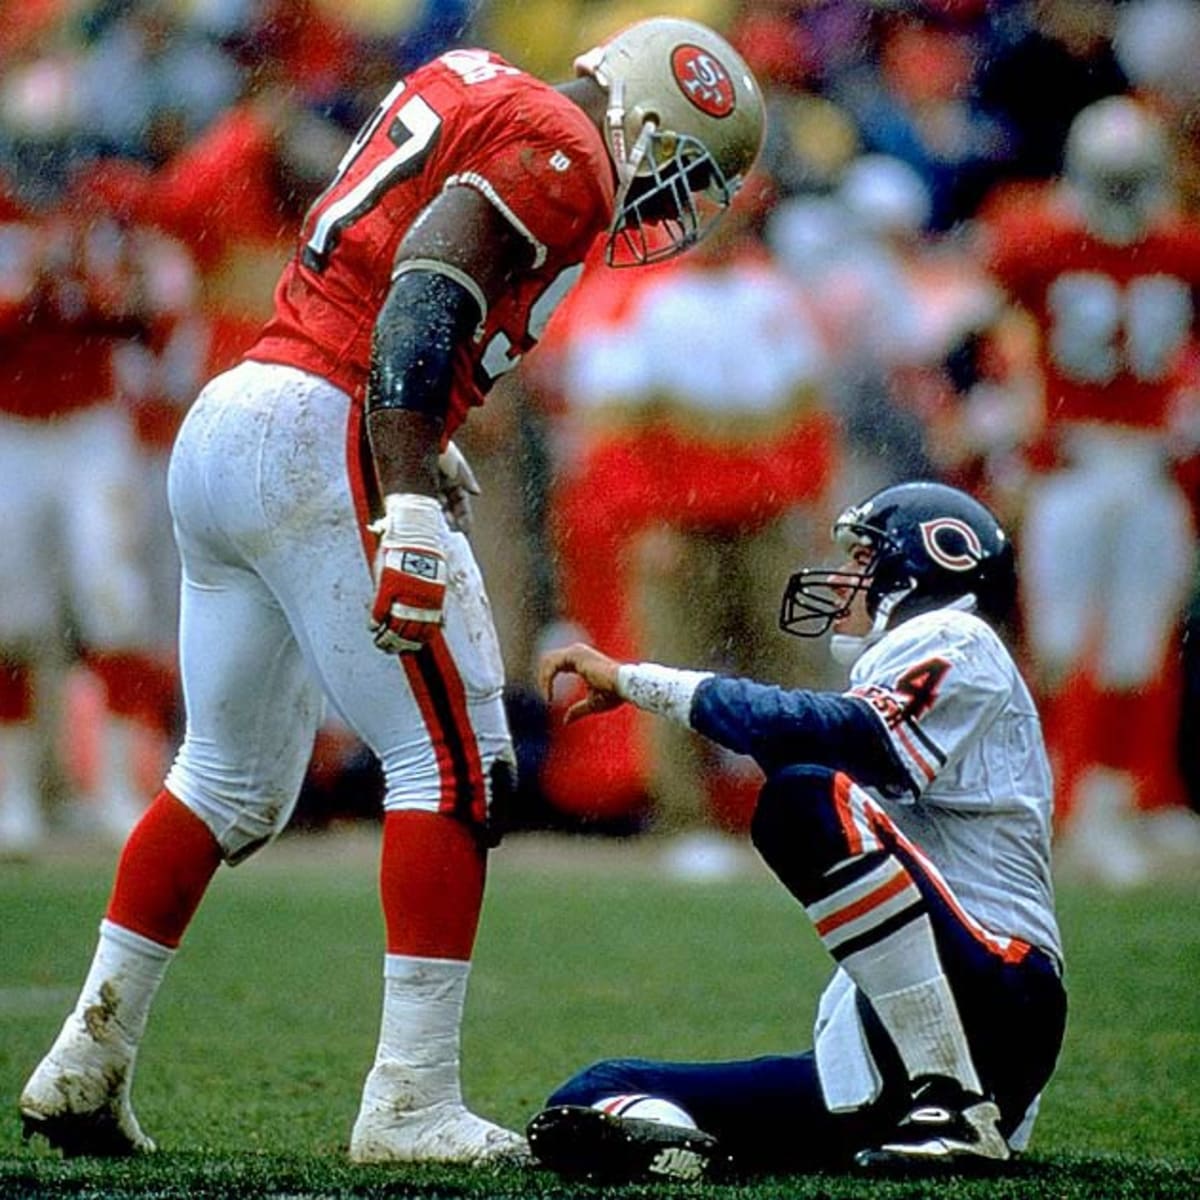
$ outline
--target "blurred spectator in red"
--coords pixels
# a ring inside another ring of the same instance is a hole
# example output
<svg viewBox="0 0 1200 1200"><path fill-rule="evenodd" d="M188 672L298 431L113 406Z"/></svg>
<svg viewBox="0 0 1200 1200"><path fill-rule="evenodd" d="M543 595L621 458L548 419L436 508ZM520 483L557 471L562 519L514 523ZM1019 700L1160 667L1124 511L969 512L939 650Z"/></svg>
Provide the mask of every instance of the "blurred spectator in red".
<svg viewBox="0 0 1200 1200"><path fill-rule="evenodd" d="M784 3L745 5L732 26L730 38L765 89L777 93L804 91L811 82L816 63L816 50L804 25L793 17L793 4Z"/></svg>
<svg viewBox="0 0 1200 1200"><path fill-rule="evenodd" d="M1177 708L1176 639L1192 568L1194 535L1187 504L1168 467L1172 422L1197 328L1193 292L1200 284L1200 225L1180 218L1171 210L1169 149L1159 121L1131 99L1113 97L1090 105L1074 120L1067 143L1065 183L997 207L990 220L990 261L997 278L1036 325L1045 424L1022 528L1026 633L1059 779L1058 817L1065 859L1113 884L1137 883L1153 868L1155 847L1165 841L1200 851L1200 833L1182 807L1172 739Z"/></svg>
<svg viewBox="0 0 1200 1200"><path fill-rule="evenodd" d="M762 178L739 197L721 229L679 263L650 273L634 292L609 269L590 267L558 330L569 447L559 458L549 506L560 557L561 616L607 646L623 646L630 657L654 652L682 660L695 656L745 672L760 669L767 653L744 629L770 627L776 614L774 580L784 579L808 543L808 522L826 515L822 504L836 466L837 437L820 401L824 351L802 294L765 252L757 230L770 200L770 184ZM549 801L565 812L595 819L653 816L662 828L709 823L741 828L748 816L746 774L735 761L697 762L695 745L649 746L648 730L634 718L618 731L606 727L599 738L584 723L554 728L542 780Z"/></svg>

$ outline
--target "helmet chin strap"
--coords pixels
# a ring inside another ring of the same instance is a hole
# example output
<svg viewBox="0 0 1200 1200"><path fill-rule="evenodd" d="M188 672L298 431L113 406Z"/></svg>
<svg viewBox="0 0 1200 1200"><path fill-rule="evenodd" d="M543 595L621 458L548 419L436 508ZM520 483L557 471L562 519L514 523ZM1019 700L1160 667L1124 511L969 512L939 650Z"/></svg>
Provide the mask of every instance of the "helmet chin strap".
<svg viewBox="0 0 1200 1200"><path fill-rule="evenodd" d="M623 190L628 187L627 180L631 177L627 169L627 158L624 128L625 107L624 102L624 80L614 80L608 86L608 101L605 117L612 153L619 181Z"/></svg>
<svg viewBox="0 0 1200 1200"><path fill-rule="evenodd" d="M610 149L619 183L617 213L621 208L620 201L624 198L649 145L648 126L650 136L655 132L657 122L646 121L632 151L628 151L625 130L626 103L625 94L625 79L612 79L604 67L604 48L598 47L576 58L574 65L576 76L591 76L607 93L605 124Z"/></svg>
<svg viewBox="0 0 1200 1200"><path fill-rule="evenodd" d="M871 636L856 636L841 634L833 634L830 639L829 646L829 652L834 661L840 665L848 667L853 665L866 650L872 642Z"/></svg>
<svg viewBox="0 0 1200 1200"><path fill-rule="evenodd" d="M646 119L632 148L627 155L624 128L624 105L610 100L610 106L607 113L618 179L618 186L614 201L613 217L609 233L615 233L620 226L624 213L626 199L657 130L657 122L651 118ZM620 80L612 85L618 93L624 88Z"/></svg>
<svg viewBox="0 0 1200 1200"><path fill-rule="evenodd" d="M891 614L895 606L912 588L891 593L882 598L877 609L871 631L865 635L832 634L830 641L830 653L835 661L844 666L852 666L865 651L880 640L886 631Z"/></svg>

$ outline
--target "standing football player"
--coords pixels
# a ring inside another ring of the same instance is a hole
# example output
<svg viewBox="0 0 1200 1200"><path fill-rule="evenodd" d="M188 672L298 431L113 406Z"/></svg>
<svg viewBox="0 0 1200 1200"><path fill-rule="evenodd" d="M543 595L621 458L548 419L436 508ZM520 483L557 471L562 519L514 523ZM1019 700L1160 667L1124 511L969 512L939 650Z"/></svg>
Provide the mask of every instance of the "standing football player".
<svg viewBox="0 0 1200 1200"><path fill-rule="evenodd" d="M841 513L833 532L847 559L838 568L802 570L789 579L780 621L785 631L811 637L832 629L834 657L853 666L845 693L787 690L748 680L645 663L620 663L580 643L544 657L540 680L548 695L559 674L579 675L588 690L565 714L571 721L630 702L753 757L766 774L750 831L758 851L801 905L839 968L819 1001L814 1050L738 1062L694 1063L612 1060L592 1065L560 1086L528 1127L534 1157L566 1174L599 1179L698 1178L730 1161L741 1170L994 1166L1027 1143L1041 1091L1054 1070L1066 1020L1061 944L1054 913L1050 863L1051 780L1037 712L1017 668L994 628L1010 612L1017 584L1012 546L991 512L966 494L939 483L905 483L887 488ZM638 1095L675 1105L675 1120L638 1118Z"/></svg>
<svg viewBox="0 0 1200 1200"><path fill-rule="evenodd" d="M64 770L77 765L57 751L68 739L63 716L64 631L74 633L78 657L103 696L96 726L96 766L78 782L77 814L82 826L120 845L146 807L137 779L137 747L144 738L161 739L175 697L171 679L147 633L154 615L148 576L142 557L148 513L146 480L139 457L121 365L130 354L169 344L194 307L194 265L184 246L143 226L126 225L57 196L37 205L5 207L0 195L0 352L4 363L0 400L0 506L8 528L0 544L0 858L38 853L50 833L42 766L48 741ZM64 463L73 463L70 487L64 482ZM82 740L73 728L68 736L73 747Z"/></svg>
<svg viewBox="0 0 1200 1200"><path fill-rule="evenodd" d="M1048 469L1032 476L1021 534L1025 568L1024 611L1037 692L1044 705L1048 739L1060 783L1057 819L1075 865L1113 884L1144 880L1151 868L1157 826L1200 846L1200 829L1178 803L1171 806L1173 699L1163 683L1191 580L1195 538L1188 504L1168 465L1173 406L1188 381L1185 372L1198 328L1194 294L1200 283L1200 225L1175 213L1171 203L1171 154L1165 131L1151 112L1128 97L1111 97L1083 109L1069 129L1064 183L999 216L992 229L990 266L1012 301L1031 317L1038 331L1038 369L1043 382Z"/></svg>
<svg viewBox="0 0 1200 1200"><path fill-rule="evenodd" d="M631 26L576 61L577 80L551 88L484 50L454 49L397 83L350 145L330 185L312 206L276 294L275 314L243 363L210 382L191 409L174 448L168 488L183 568L180 653L187 713L185 740L160 792L125 846L91 968L75 1008L19 1098L25 1126L70 1153L129 1153L154 1149L129 1104L133 1064L157 987L218 864L244 861L288 823L323 709L323 696L381 760L386 785L380 887L386 930L382 1027L349 1145L354 1162L493 1162L525 1154L525 1139L468 1111L460 1090L460 1020L484 885L487 846L495 842L514 757L502 702L502 663L487 599L460 519L472 476L449 439L496 378L532 347L596 238L606 234L610 261L635 264L672 256L699 240L728 204L755 160L763 132L763 100L749 69L723 39L692 21L655 18Z"/></svg>

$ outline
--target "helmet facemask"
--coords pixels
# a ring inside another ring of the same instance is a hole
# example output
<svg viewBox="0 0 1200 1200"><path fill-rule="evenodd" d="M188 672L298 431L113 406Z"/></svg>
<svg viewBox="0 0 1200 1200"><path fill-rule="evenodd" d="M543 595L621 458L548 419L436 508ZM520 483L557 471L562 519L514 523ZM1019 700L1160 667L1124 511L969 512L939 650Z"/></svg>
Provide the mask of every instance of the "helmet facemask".
<svg viewBox="0 0 1200 1200"><path fill-rule="evenodd" d="M865 634L833 633L830 643L830 655L843 666L851 666L865 650L882 638L898 605L915 590L915 581L898 570L904 560L899 548L882 531L841 519L835 526L834 535L837 543L849 556L858 548L867 547L872 551L870 557L858 567L810 568L794 573L785 587L780 616L780 628L787 633L806 638L823 636L837 622L849 616L859 593L865 594L867 615L872 618L872 628Z"/></svg>
<svg viewBox="0 0 1200 1200"><path fill-rule="evenodd" d="M666 260L697 244L711 230L732 201L740 180L731 185L702 141L690 135L659 130L652 119L646 120L622 171L606 248L606 262L611 266L633 266Z"/></svg>
<svg viewBox="0 0 1200 1200"><path fill-rule="evenodd" d="M829 631L835 623L849 615L859 593L865 593L868 615L877 619L881 611L888 616L893 606L911 589L911 581L883 580L881 568L896 556L896 548L888 546L886 537L873 530L869 532L839 522L835 530L835 539L848 556L858 547L870 547L871 557L859 567L807 568L792 574L785 588L780 615L780 627L784 632L801 637L819 637Z"/></svg>
<svg viewBox="0 0 1200 1200"><path fill-rule="evenodd" d="M1117 245L1129 244L1142 236L1163 206L1164 192L1160 179L1150 170L1131 169L1127 171L1095 171L1081 190L1081 202L1087 221L1103 239Z"/></svg>

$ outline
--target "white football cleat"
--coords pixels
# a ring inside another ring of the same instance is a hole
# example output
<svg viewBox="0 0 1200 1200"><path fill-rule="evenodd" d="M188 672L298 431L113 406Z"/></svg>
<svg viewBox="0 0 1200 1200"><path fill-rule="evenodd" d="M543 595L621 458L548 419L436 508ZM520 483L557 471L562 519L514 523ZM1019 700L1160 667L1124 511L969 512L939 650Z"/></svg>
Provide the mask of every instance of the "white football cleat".
<svg viewBox="0 0 1200 1200"><path fill-rule="evenodd" d="M528 1143L521 1135L473 1114L460 1103L449 1100L406 1111L364 1108L354 1124L348 1156L353 1163L362 1164L423 1162L472 1165L520 1166L530 1162Z"/></svg>
<svg viewBox="0 0 1200 1200"><path fill-rule="evenodd" d="M130 1105L129 1090L135 1055L127 1046L97 1043L83 1030L72 1027L78 1023L72 1015L49 1052L26 1083L19 1100L25 1138L40 1134L66 1157L86 1155L112 1157L152 1152L156 1149L154 1141L143 1133Z"/></svg>
<svg viewBox="0 0 1200 1200"><path fill-rule="evenodd" d="M1075 876L1117 890L1141 886L1152 878L1154 865L1146 847L1142 843L1135 818L1133 784L1127 773L1103 767L1093 767L1079 781L1070 820L1055 848L1056 868L1066 876Z"/></svg>
<svg viewBox="0 0 1200 1200"><path fill-rule="evenodd" d="M45 840L46 830L40 793L39 753L37 736L26 723L0 722L0 859L22 860L33 856Z"/></svg>
<svg viewBox="0 0 1200 1200"><path fill-rule="evenodd" d="M946 1169L961 1170L994 1168L1010 1159L1011 1151L999 1128L1000 1110L990 1098L965 1091L956 1081L937 1077L926 1077L915 1082L912 1106L890 1137L879 1145L859 1152L854 1159L858 1167L876 1171Z"/></svg>

